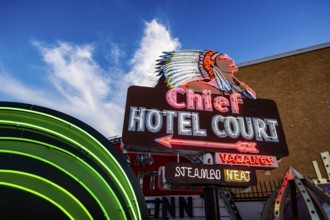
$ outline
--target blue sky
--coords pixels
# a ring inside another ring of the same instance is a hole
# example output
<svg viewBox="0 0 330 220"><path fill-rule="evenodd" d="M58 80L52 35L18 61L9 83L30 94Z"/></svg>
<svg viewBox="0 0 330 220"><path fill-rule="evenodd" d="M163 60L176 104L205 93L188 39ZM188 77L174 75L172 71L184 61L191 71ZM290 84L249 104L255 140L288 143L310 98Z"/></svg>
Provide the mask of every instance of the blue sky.
<svg viewBox="0 0 330 220"><path fill-rule="evenodd" d="M153 70L155 61L162 52L178 49L211 49L228 54L238 63L312 46L330 41L330 0L255 1L233 1L153 0L64 0L0 0L0 100L29 103L49 107L66 113L78 118L94 127L106 136L121 135L126 93L127 88L131 85L153 86L157 78Z"/></svg>

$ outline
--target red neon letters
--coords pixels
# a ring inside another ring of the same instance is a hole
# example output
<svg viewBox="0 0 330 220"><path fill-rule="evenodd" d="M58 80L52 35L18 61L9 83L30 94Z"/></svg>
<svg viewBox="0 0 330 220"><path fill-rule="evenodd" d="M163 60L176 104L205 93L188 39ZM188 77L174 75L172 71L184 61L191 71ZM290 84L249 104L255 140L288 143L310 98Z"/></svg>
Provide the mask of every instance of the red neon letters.
<svg viewBox="0 0 330 220"><path fill-rule="evenodd" d="M240 93L235 93L231 94L229 100L223 96L218 96L213 99L213 104L212 108L212 94L210 90L203 90L202 95L196 93L191 89L186 90L182 88L178 87L179 88L173 88L169 90L166 94L166 99L169 105L177 109L181 109L185 108L187 109L196 110L213 111L213 108L214 107L217 111L222 112L228 112L231 106L231 112L235 114L239 114L239 104L243 104L243 100ZM186 95L186 102L182 102L178 103L178 99L177 98L178 94Z"/></svg>
<svg viewBox="0 0 330 220"><path fill-rule="evenodd" d="M221 153L216 153L215 157L216 161L217 164L238 165L248 166L265 167L278 167L276 157L263 155L250 155Z"/></svg>

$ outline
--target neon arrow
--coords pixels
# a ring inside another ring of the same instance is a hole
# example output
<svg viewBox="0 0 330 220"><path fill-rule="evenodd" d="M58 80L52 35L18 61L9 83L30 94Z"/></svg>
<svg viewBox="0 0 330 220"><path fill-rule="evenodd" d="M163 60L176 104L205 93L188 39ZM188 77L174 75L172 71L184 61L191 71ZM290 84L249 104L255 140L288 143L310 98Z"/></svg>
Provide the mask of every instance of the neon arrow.
<svg viewBox="0 0 330 220"><path fill-rule="evenodd" d="M170 135L155 139L155 141L167 147L172 148L172 145L196 146L200 147L209 148L232 149L236 149L240 152L247 153L258 153L259 151L256 147L256 143L254 142L243 142L239 141L235 143L231 144L232 143L209 142L205 141L187 140L179 139L172 139L173 135Z"/></svg>

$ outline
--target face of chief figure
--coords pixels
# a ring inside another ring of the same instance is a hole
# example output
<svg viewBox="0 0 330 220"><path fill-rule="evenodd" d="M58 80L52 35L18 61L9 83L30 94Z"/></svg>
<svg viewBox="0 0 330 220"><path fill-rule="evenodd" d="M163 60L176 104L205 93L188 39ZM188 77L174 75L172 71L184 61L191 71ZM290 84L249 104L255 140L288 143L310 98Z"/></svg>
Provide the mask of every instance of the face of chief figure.
<svg viewBox="0 0 330 220"><path fill-rule="evenodd" d="M238 68L233 60L228 55L224 54L217 55L215 63L216 65L222 73L228 73L233 74L237 72L238 72Z"/></svg>

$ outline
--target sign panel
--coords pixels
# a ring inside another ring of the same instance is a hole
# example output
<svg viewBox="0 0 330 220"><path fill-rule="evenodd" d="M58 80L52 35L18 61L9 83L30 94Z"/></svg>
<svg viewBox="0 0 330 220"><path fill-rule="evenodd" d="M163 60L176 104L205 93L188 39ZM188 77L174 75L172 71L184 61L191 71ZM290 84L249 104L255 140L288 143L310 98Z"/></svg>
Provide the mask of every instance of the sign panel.
<svg viewBox="0 0 330 220"><path fill-rule="evenodd" d="M203 193L203 188L200 186L174 186L166 185L162 183L162 172L164 167L166 163L179 161L183 163L191 163L191 161L182 155L169 154L159 153L147 153L127 151L122 148L121 144L121 138L115 138L109 140L126 160L135 174L142 189L145 196L157 196L180 195L199 195Z"/></svg>
<svg viewBox="0 0 330 220"><path fill-rule="evenodd" d="M235 165L253 167L260 167L264 169L270 168L277 168L278 166L277 160L275 156L261 155L240 154L217 153L215 153L215 154L215 163L218 164L231 165Z"/></svg>
<svg viewBox="0 0 330 220"><path fill-rule="evenodd" d="M167 184L194 185L216 185L220 186L241 187L245 187L257 184L256 175L254 170L250 168L236 167L229 166L211 165L198 164L184 163L168 163L165 165L163 181Z"/></svg>
<svg viewBox="0 0 330 220"><path fill-rule="evenodd" d="M199 151L209 152L242 153L276 156L278 158L289 155L282 126L277 107L274 101L265 99L243 99L240 93L234 93L229 96L224 95L214 94L209 90L204 90L197 92L191 89L178 87L170 89L163 87L150 88L146 87L133 86L128 89L122 139L127 149L137 151L160 152L178 152L189 153Z"/></svg>

